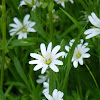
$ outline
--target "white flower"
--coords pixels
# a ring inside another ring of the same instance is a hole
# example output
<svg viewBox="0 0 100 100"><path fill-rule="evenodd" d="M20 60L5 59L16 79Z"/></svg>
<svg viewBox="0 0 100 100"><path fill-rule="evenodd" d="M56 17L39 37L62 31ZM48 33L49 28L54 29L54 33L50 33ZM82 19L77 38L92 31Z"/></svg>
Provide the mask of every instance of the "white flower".
<svg viewBox="0 0 100 100"><path fill-rule="evenodd" d="M94 27L86 30L84 33L86 36L87 34L86 39L87 39L91 38L100 34L100 19L96 16L94 12L92 12L91 15L88 16L88 18L92 25L93 23ZM96 27L98 28L95 28Z"/></svg>
<svg viewBox="0 0 100 100"><path fill-rule="evenodd" d="M29 22L30 15L29 14L25 15L25 16L23 20L23 23L22 23L18 20L19 19L15 17L13 20L14 20L15 24L13 23L10 24L11 28L12 27L14 28L9 31L10 32L10 36L12 36L19 30L21 30L16 34L18 35L18 39L27 38L28 31L29 32L35 32L37 31L33 28L32 27L37 23L30 21ZM22 27L22 30L19 29L21 29Z"/></svg>
<svg viewBox="0 0 100 100"><path fill-rule="evenodd" d="M62 7L65 8L65 2L70 1L71 3L75 3L74 2L73 0L56 0L54 1L58 4L61 4Z"/></svg>
<svg viewBox="0 0 100 100"><path fill-rule="evenodd" d="M78 61L80 65L83 65L83 58L89 58L90 56L89 52L88 54L87 52L91 49L89 48L88 48L85 46L81 44L78 44L74 51L73 58L72 56L73 65L76 69L78 66Z"/></svg>
<svg viewBox="0 0 100 100"><path fill-rule="evenodd" d="M48 93L49 93L49 80L48 82L44 82L43 85L44 89L45 88L42 92L43 94Z"/></svg>
<svg viewBox="0 0 100 100"><path fill-rule="evenodd" d="M41 67L42 69L41 73L43 73L41 74L45 73L46 69L49 67L55 72L59 72L59 70L57 66L55 65L63 65L63 62L59 60L56 59L58 58L63 55L64 55L64 52L61 52L57 54L58 50L59 51L61 47L60 45L55 46L51 52L52 46L52 42L51 42L48 44L47 51L44 43L41 43L40 47L42 55L41 55L34 53L30 53L30 56L34 58L36 58L36 60L29 61L29 64L37 64L34 68L33 70L36 71L40 69Z"/></svg>
<svg viewBox="0 0 100 100"><path fill-rule="evenodd" d="M46 81L48 77L48 75L42 76L44 75L39 75L38 77L40 78L35 81L38 83L42 83Z"/></svg>
<svg viewBox="0 0 100 100"><path fill-rule="evenodd" d="M62 98L64 94L63 92L59 91L56 89L55 88L52 94L52 96L48 93L46 93L44 94L47 99L48 100L63 100L63 98Z"/></svg>
<svg viewBox="0 0 100 100"><path fill-rule="evenodd" d="M89 58L90 56L89 52L88 54L87 52L91 49L87 47L85 47L89 44L87 42L83 44L84 41L83 40L83 39L80 40L80 44L78 44L75 48L74 53L72 59L73 65L76 69L78 66L78 61L80 65L83 65L83 58ZM69 42L70 46L65 46L66 51L70 52L69 51L69 49L70 51L72 44L73 46L72 40ZM73 41L74 41L74 40L73 39Z"/></svg>

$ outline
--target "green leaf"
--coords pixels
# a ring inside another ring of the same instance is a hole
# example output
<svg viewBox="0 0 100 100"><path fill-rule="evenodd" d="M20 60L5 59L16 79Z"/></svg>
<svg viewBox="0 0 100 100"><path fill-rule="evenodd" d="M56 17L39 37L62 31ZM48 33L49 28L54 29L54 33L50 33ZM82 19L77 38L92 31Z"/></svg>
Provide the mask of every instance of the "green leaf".
<svg viewBox="0 0 100 100"><path fill-rule="evenodd" d="M52 11L53 7L54 9L54 4L55 3L51 2L48 7L48 10L51 11Z"/></svg>
<svg viewBox="0 0 100 100"><path fill-rule="evenodd" d="M25 83L29 91L31 92L30 86L27 78L21 65L20 62L16 56L12 53L10 56L14 64L17 71L19 75Z"/></svg>
<svg viewBox="0 0 100 100"><path fill-rule="evenodd" d="M0 87L0 100L6 100L6 98L2 90L1 89Z"/></svg>
<svg viewBox="0 0 100 100"><path fill-rule="evenodd" d="M79 22L75 19L69 14L61 8L60 8L72 21L78 28L80 31L82 28L82 26L78 23Z"/></svg>
<svg viewBox="0 0 100 100"><path fill-rule="evenodd" d="M34 100L38 100L37 92L33 81L29 75L30 84L31 82L32 90L34 92L32 92Z"/></svg>
<svg viewBox="0 0 100 100"><path fill-rule="evenodd" d="M48 3L44 3L42 6L42 8L46 8L48 5Z"/></svg>

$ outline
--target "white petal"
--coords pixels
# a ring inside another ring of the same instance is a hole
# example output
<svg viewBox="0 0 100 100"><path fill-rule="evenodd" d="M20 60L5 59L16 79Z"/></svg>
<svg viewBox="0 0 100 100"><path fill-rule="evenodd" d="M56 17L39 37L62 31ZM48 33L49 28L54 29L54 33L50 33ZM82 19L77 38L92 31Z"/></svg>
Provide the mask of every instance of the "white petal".
<svg viewBox="0 0 100 100"><path fill-rule="evenodd" d="M91 23L92 24L97 27L98 27L98 26L95 20L90 16L88 16L88 18Z"/></svg>
<svg viewBox="0 0 100 100"><path fill-rule="evenodd" d="M80 65L83 65L83 61L81 57L79 60Z"/></svg>
<svg viewBox="0 0 100 100"><path fill-rule="evenodd" d="M18 37L18 39L22 39L23 35L21 34L19 34Z"/></svg>
<svg viewBox="0 0 100 100"><path fill-rule="evenodd" d="M73 65L76 69L78 66L78 61L74 61L73 64Z"/></svg>
<svg viewBox="0 0 100 100"><path fill-rule="evenodd" d="M35 32L37 31L33 28L29 28L28 27L27 32Z"/></svg>
<svg viewBox="0 0 100 100"><path fill-rule="evenodd" d="M10 36L12 36L16 33L14 32L12 32L11 31Z"/></svg>
<svg viewBox="0 0 100 100"><path fill-rule="evenodd" d="M8 26L16 28L17 26L18 25L12 23Z"/></svg>
<svg viewBox="0 0 100 100"><path fill-rule="evenodd" d="M65 3L63 1L61 4L64 9L65 7Z"/></svg>
<svg viewBox="0 0 100 100"><path fill-rule="evenodd" d="M23 24L26 25L30 17L30 15L28 14L26 15L25 16L23 20Z"/></svg>
<svg viewBox="0 0 100 100"><path fill-rule="evenodd" d="M88 46L88 43L86 42L83 44L86 46Z"/></svg>
<svg viewBox="0 0 100 100"><path fill-rule="evenodd" d="M59 53L55 55L55 59L59 58L59 57L64 55L66 53L64 52L59 52Z"/></svg>
<svg viewBox="0 0 100 100"><path fill-rule="evenodd" d="M43 67L43 65L39 65L41 64L37 65L32 69L35 71L36 71Z"/></svg>
<svg viewBox="0 0 100 100"><path fill-rule="evenodd" d="M40 55L35 53L30 53L30 56L37 59L42 60L44 58Z"/></svg>
<svg viewBox="0 0 100 100"><path fill-rule="evenodd" d="M100 29L98 28L92 28L87 30L83 33L85 34L88 35L86 34L94 33L94 34L98 32L100 33Z"/></svg>
<svg viewBox="0 0 100 100"><path fill-rule="evenodd" d="M62 99L62 98L64 94L63 92L59 91L58 92L58 98Z"/></svg>
<svg viewBox="0 0 100 100"><path fill-rule="evenodd" d="M96 16L94 12L91 13L91 14L94 20L98 23L100 22L99 18Z"/></svg>
<svg viewBox="0 0 100 100"><path fill-rule="evenodd" d="M26 4L24 1L21 1L19 7L23 5L27 5Z"/></svg>
<svg viewBox="0 0 100 100"><path fill-rule="evenodd" d="M70 47L69 46L65 46L65 50L69 52Z"/></svg>
<svg viewBox="0 0 100 100"><path fill-rule="evenodd" d="M48 65L44 65L46 66L43 66L41 73L42 74L44 74L45 73L47 68L48 68Z"/></svg>
<svg viewBox="0 0 100 100"><path fill-rule="evenodd" d="M90 56L90 54L86 53L81 56L84 58L89 58Z"/></svg>
<svg viewBox="0 0 100 100"><path fill-rule="evenodd" d="M44 82L43 85L44 88L49 88L49 86L48 82Z"/></svg>
<svg viewBox="0 0 100 100"><path fill-rule="evenodd" d="M69 0L73 5L74 1L72 0Z"/></svg>
<svg viewBox="0 0 100 100"><path fill-rule="evenodd" d="M88 52L90 49L91 48L86 48L85 47L84 52Z"/></svg>
<svg viewBox="0 0 100 100"><path fill-rule="evenodd" d="M57 94L58 90L56 89L55 89L52 94L52 95L55 100L59 99L57 97L58 95Z"/></svg>
<svg viewBox="0 0 100 100"><path fill-rule="evenodd" d="M82 39L80 39L80 40L83 45L84 40Z"/></svg>
<svg viewBox="0 0 100 100"><path fill-rule="evenodd" d="M45 44L43 43L41 43L40 47L42 55L45 57L47 55L46 48Z"/></svg>
<svg viewBox="0 0 100 100"><path fill-rule="evenodd" d="M59 60L54 60L53 63L57 65L63 65L63 62Z"/></svg>
<svg viewBox="0 0 100 100"><path fill-rule="evenodd" d="M27 26L31 28L32 27L37 23L35 22L29 22L31 23Z"/></svg>
<svg viewBox="0 0 100 100"><path fill-rule="evenodd" d="M29 61L29 64L39 64L41 62L38 60L33 60Z"/></svg>
<svg viewBox="0 0 100 100"><path fill-rule="evenodd" d="M45 96L48 100L54 100L51 95L50 95L47 93L44 94Z"/></svg>
<svg viewBox="0 0 100 100"><path fill-rule="evenodd" d="M55 72L59 72L59 70L57 66L53 64L50 64L49 67Z"/></svg>
<svg viewBox="0 0 100 100"><path fill-rule="evenodd" d="M52 47L52 43L51 41L48 45L47 49L47 53L49 53L50 55Z"/></svg>
<svg viewBox="0 0 100 100"><path fill-rule="evenodd" d="M99 33L100 35L100 32L95 32L97 33L92 33L86 36L86 39L88 39L98 35Z"/></svg>
<svg viewBox="0 0 100 100"><path fill-rule="evenodd" d="M16 32L18 30L14 28L10 30L8 31L10 32Z"/></svg>
<svg viewBox="0 0 100 100"><path fill-rule="evenodd" d="M50 54L54 55L58 52L61 47L62 46L58 45L56 46L52 49L52 53Z"/></svg>
<svg viewBox="0 0 100 100"><path fill-rule="evenodd" d="M22 25L18 18L16 17L13 19L14 21L17 25L22 26Z"/></svg>
<svg viewBox="0 0 100 100"><path fill-rule="evenodd" d="M23 33L23 38L27 38L27 33Z"/></svg>

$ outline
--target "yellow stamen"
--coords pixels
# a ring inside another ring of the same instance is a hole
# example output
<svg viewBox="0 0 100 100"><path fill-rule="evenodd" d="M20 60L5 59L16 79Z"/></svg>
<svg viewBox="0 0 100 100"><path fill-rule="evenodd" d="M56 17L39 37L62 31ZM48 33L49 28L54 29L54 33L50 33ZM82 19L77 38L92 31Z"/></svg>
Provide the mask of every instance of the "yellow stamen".
<svg viewBox="0 0 100 100"><path fill-rule="evenodd" d="M78 53L76 56L77 59L81 57L81 53Z"/></svg>
<svg viewBox="0 0 100 100"><path fill-rule="evenodd" d="M44 59L43 60L44 62Z"/></svg>
<svg viewBox="0 0 100 100"><path fill-rule="evenodd" d="M27 32L27 30L25 29L23 29L22 32Z"/></svg>

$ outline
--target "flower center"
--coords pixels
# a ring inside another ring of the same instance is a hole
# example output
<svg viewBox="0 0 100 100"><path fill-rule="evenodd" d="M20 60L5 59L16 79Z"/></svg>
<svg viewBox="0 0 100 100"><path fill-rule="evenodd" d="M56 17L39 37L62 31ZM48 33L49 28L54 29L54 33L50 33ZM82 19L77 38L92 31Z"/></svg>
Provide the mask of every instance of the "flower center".
<svg viewBox="0 0 100 100"><path fill-rule="evenodd" d="M27 32L26 28L25 27L22 31L23 33Z"/></svg>
<svg viewBox="0 0 100 100"><path fill-rule="evenodd" d="M48 65L51 63L51 60L49 59L44 62Z"/></svg>
<svg viewBox="0 0 100 100"><path fill-rule="evenodd" d="M50 65L51 61L52 63L52 58L50 56L49 59L44 59L42 60L46 63L44 64Z"/></svg>
<svg viewBox="0 0 100 100"><path fill-rule="evenodd" d="M77 59L81 57L81 53L78 53L76 56Z"/></svg>

